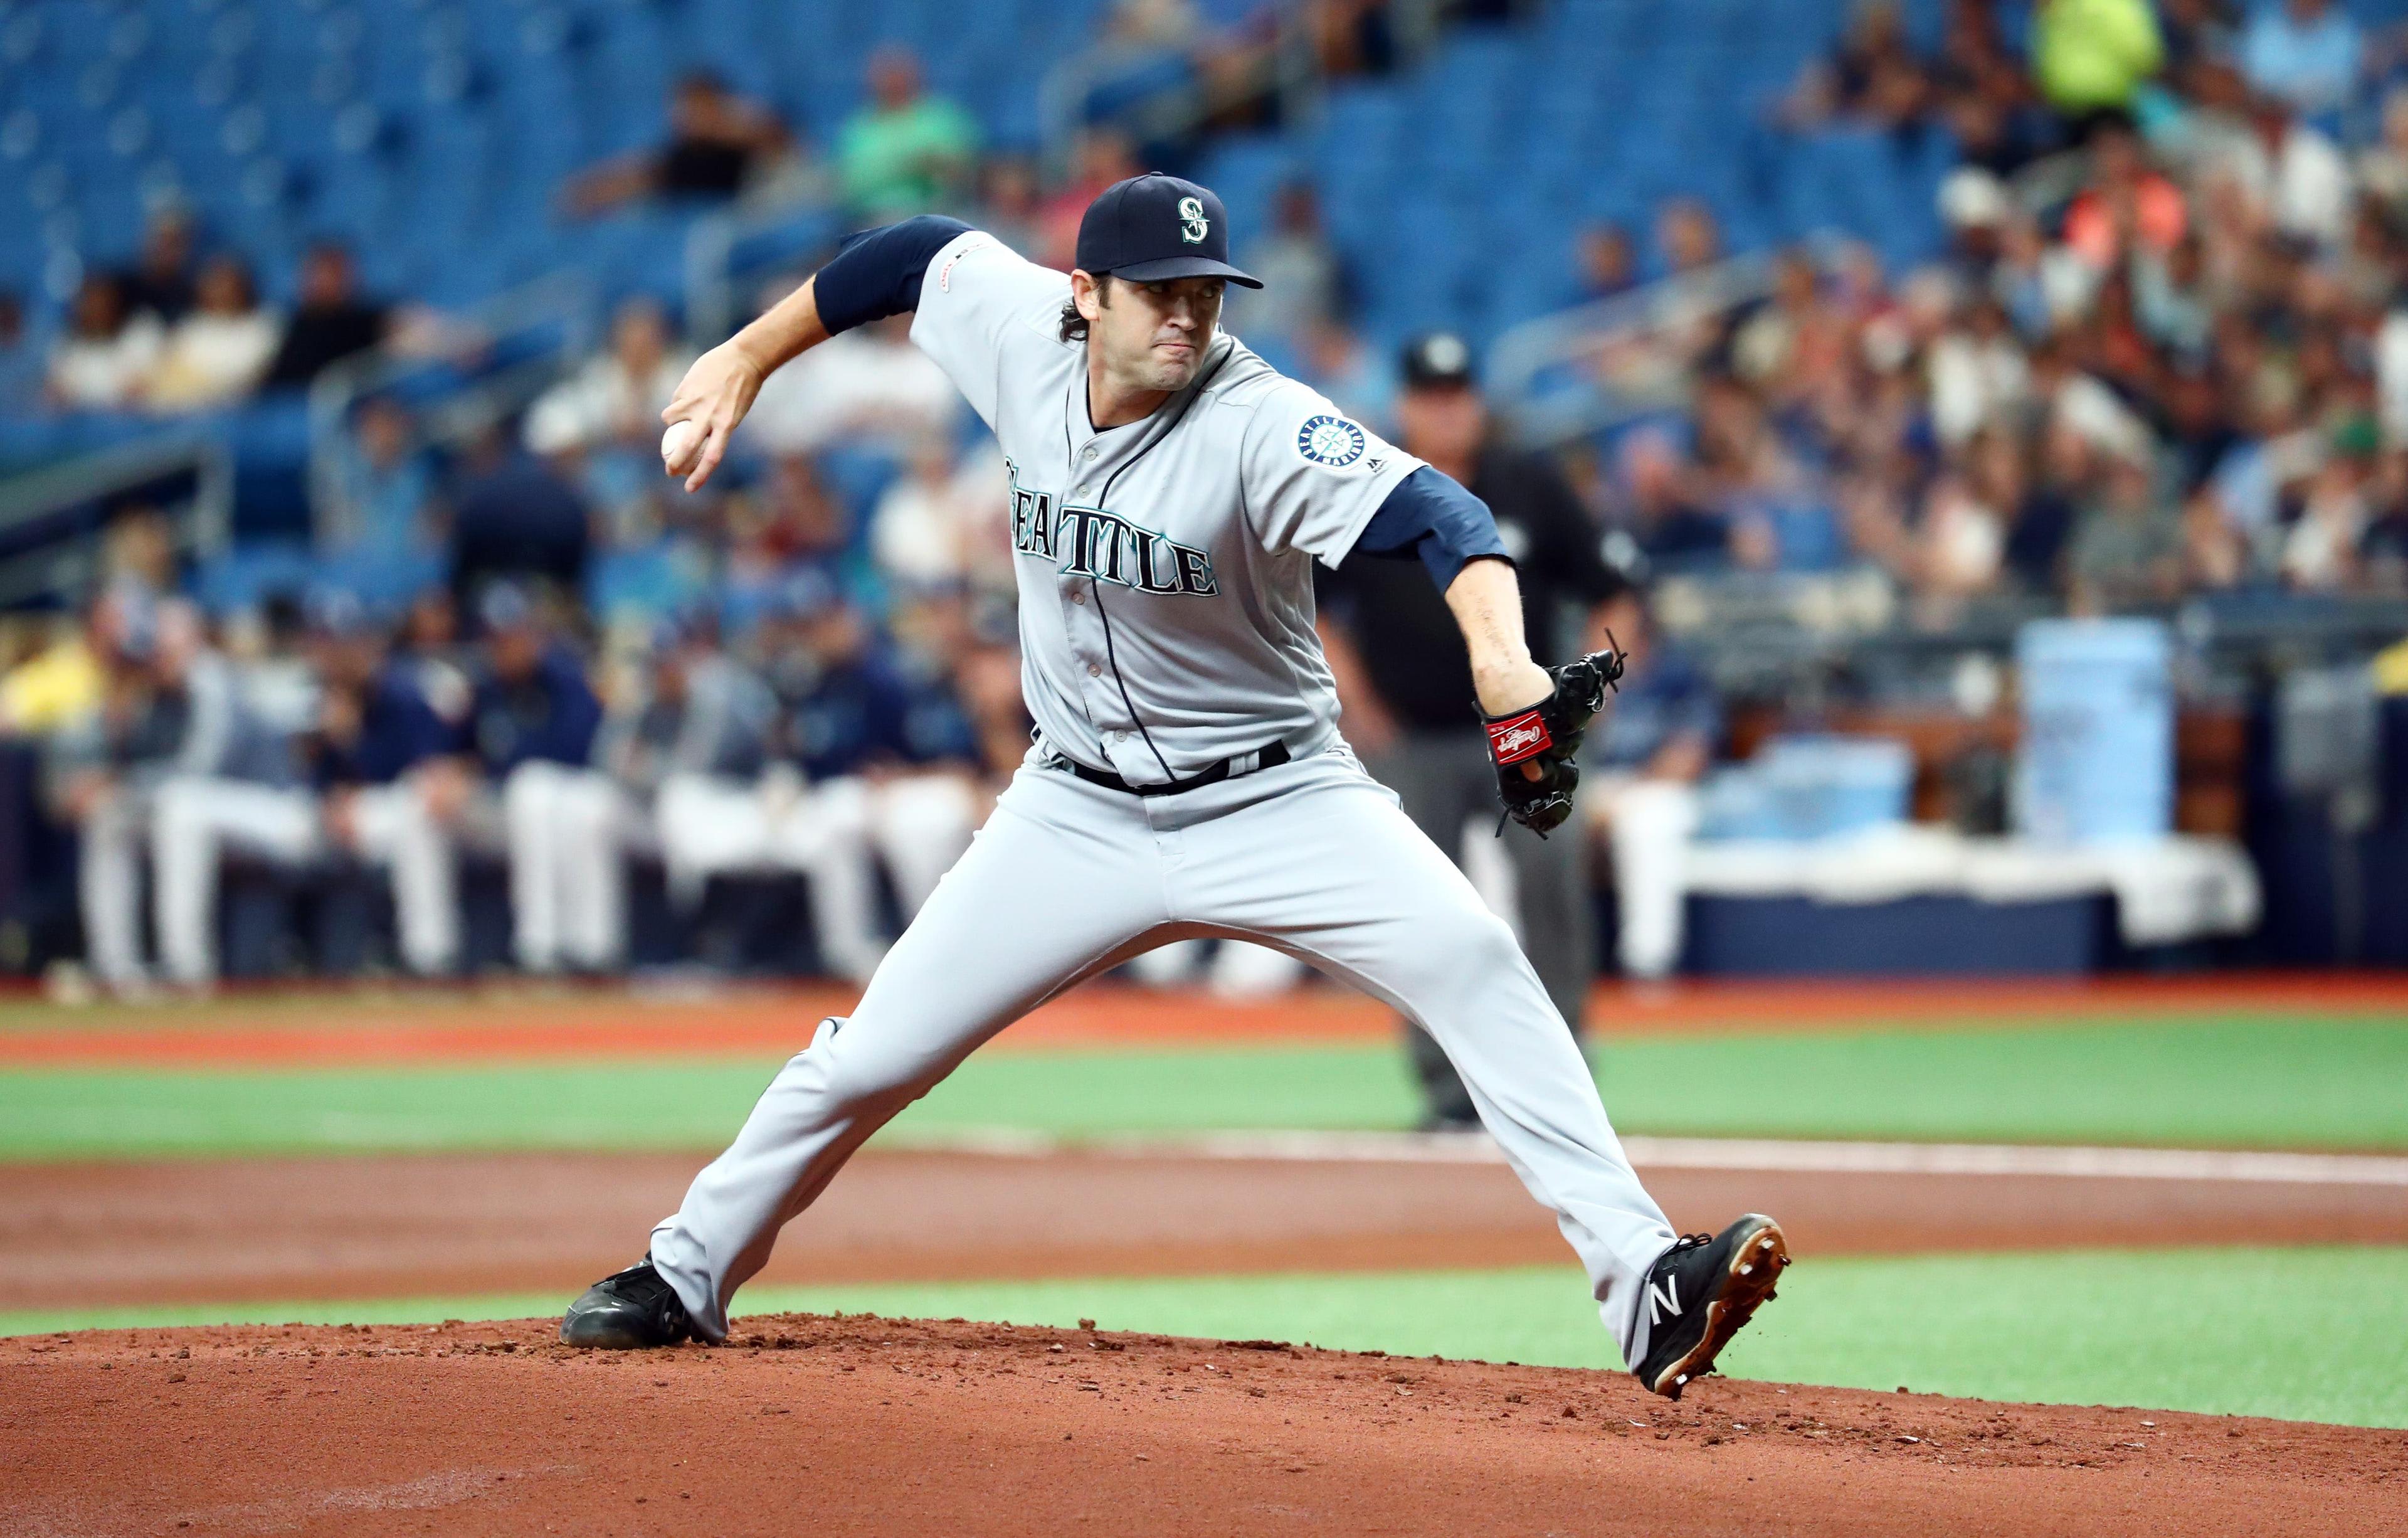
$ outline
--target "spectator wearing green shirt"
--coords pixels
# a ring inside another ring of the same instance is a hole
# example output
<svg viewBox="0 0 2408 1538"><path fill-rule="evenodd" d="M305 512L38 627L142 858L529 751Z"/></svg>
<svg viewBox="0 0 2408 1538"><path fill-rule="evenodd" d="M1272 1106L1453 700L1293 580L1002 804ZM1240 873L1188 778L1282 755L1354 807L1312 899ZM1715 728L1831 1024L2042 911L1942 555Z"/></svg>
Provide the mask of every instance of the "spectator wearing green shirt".
<svg viewBox="0 0 2408 1538"><path fill-rule="evenodd" d="M924 93L918 61L900 46L880 50L867 68L872 104L852 117L840 130L837 147L838 168L846 201L855 216L867 222L893 221L927 211L959 194L974 170L979 131L970 117L953 102Z"/></svg>
<svg viewBox="0 0 2408 1538"><path fill-rule="evenodd" d="M2157 73L2164 61L2164 43L2149 0L2043 0L2034 19L2033 62L2042 93L2057 111L2078 121L2127 110L2138 87Z"/></svg>

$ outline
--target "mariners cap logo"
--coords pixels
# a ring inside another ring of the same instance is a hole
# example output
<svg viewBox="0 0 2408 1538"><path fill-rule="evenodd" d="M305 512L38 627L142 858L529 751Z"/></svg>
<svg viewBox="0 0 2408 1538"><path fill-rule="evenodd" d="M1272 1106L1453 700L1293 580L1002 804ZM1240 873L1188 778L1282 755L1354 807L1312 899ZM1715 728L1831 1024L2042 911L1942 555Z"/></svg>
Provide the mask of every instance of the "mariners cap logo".
<svg viewBox="0 0 2408 1538"><path fill-rule="evenodd" d="M1176 208L1182 221L1182 239L1188 244L1203 244L1208 237L1210 223L1199 198L1192 195L1181 197Z"/></svg>
<svg viewBox="0 0 2408 1538"><path fill-rule="evenodd" d="M1297 452L1308 460L1334 468L1341 468L1353 465L1365 452L1367 440L1364 431L1350 421L1335 415L1320 414L1308 419L1299 429L1297 442Z"/></svg>

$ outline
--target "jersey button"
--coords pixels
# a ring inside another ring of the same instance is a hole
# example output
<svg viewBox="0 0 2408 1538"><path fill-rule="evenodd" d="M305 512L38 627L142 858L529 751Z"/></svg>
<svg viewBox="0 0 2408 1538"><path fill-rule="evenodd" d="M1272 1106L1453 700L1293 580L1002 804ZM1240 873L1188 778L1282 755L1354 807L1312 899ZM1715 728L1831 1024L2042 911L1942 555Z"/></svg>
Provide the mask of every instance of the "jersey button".
<svg viewBox="0 0 2408 1538"><path fill-rule="evenodd" d="M1095 446L1090 446L1083 451L1082 458L1091 462L1098 458L1098 451Z"/></svg>
<svg viewBox="0 0 2408 1538"><path fill-rule="evenodd" d="M1072 604L1083 606L1086 601L1085 593L1075 590L1071 597Z"/></svg>
<svg viewBox="0 0 2408 1538"><path fill-rule="evenodd" d="M1098 665L1089 664L1087 670L1090 677L1099 677L1102 669Z"/></svg>

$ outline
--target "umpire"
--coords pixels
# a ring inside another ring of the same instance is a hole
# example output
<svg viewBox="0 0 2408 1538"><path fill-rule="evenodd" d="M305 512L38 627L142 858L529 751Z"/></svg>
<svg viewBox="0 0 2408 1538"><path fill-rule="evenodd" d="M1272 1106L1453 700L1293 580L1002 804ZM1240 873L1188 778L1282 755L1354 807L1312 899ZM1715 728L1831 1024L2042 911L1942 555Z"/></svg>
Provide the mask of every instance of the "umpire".
<svg viewBox="0 0 2408 1538"><path fill-rule="evenodd" d="M1460 628L1417 563L1358 557L1324 575L1321 632L1343 699L1345 732L1373 775L1397 792L1409 817L1461 865L1511 869L1523 944L1558 1011L1577 1029L1594 964L1593 922L1582 839L1576 823L1553 838L1489 841L1493 861L1468 861L1468 825L1478 823L1483 840L1498 819L1498 792ZM1416 338L1403 352L1398 445L1465 485L1488 505L1519 571L1531 655L1565 655L1579 651L1566 611L1595 609L1623 585L1601 557L1598 531L1563 475L1546 459L1493 442L1467 342L1443 331ZM1426 1128L1447 1130L1479 1125L1466 1090L1433 1041L1408 1025L1407 1042L1426 1097ZM1491 880L1484 893L1496 905L1501 896Z"/></svg>

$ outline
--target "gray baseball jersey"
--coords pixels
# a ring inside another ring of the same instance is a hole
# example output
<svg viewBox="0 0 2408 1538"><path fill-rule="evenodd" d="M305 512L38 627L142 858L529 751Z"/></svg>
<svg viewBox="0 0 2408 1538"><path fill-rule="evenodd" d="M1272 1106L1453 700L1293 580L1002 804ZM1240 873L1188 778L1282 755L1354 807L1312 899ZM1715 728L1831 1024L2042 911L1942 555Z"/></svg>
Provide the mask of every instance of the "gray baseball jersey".
<svg viewBox="0 0 2408 1538"><path fill-rule="evenodd" d="M1312 560L1337 565L1390 491L1422 463L1372 434L1225 333L1213 339L1193 383L1143 421L1099 432L1088 419L1085 345L1060 339L1059 317L1071 294L1068 276L1026 262L983 232L952 241L927 266L911 337L940 364L998 438L1009 467L1025 697L1042 737L1058 752L1140 784L1187 777L1277 740L1301 757L1334 742L1339 705L1315 634Z"/></svg>
<svg viewBox="0 0 2408 1538"><path fill-rule="evenodd" d="M1314 633L1311 561L1342 559L1390 489L1418 465L1225 336L1211 343L1196 381L1142 422L1098 433L1088 420L1085 346L1058 339L1069 283L974 232L955 238L926 268L913 333L997 433L1010 465L1025 695L1044 740L884 960L849 1019L827 1022L765 1091L731 1147L695 1178L680 1210L654 1229L649 1256L706 1339L725 1337L731 1296L766 1260L782 1225L808 1205L864 1140L991 1036L1048 998L1169 940L1212 934L1282 949L1394 1005L1439 1042L1526 1187L1552 1209L1587 1272L1602 1319L1635 1363L1654 1322L1640 1306L1650 1267L1674 1238L1616 1141L1577 1046L1508 927L1337 739L1335 693ZM1172 793L1142 796L1067 773L1055 753L1142 785L1189 778L1278 741L1290 760Z"/></svg>

